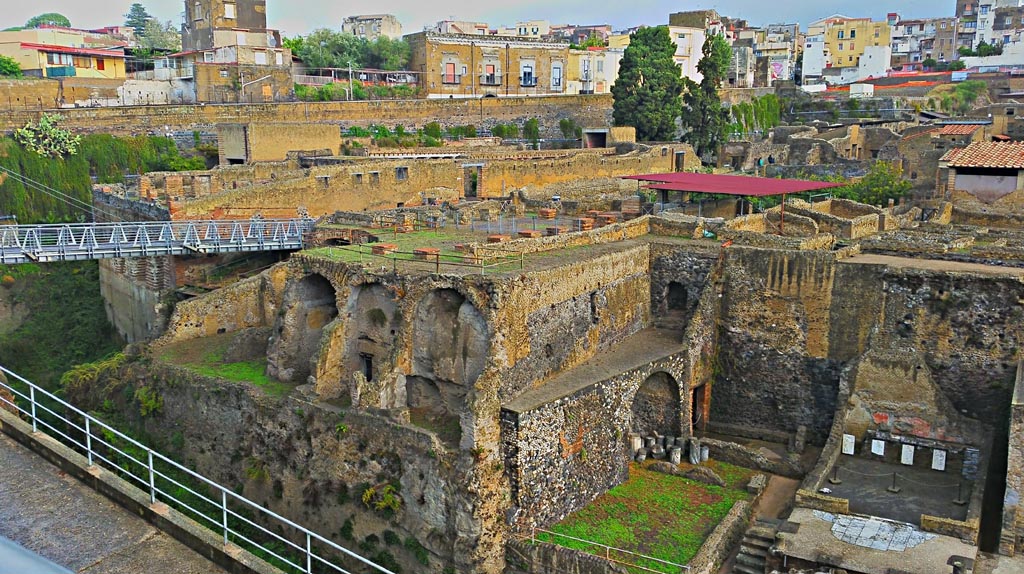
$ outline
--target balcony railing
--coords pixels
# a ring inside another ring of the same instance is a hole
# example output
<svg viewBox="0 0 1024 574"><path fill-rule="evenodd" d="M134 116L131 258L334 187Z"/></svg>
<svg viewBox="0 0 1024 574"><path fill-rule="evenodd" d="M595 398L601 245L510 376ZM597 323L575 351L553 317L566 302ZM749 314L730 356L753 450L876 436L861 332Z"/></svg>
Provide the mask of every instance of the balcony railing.
<svg viewBox="0 0 1024 574"><path fill-rule="evenodd" d="M537 78L535 77L524 76L520 78L520 83L521 87L537 87Z"/></svg>
<svg viewBox="0 0 1024 574"><path fill-rule="evenodd" d="M495 86L500 86L502 82L501 81L501 76L497 74L485 74L481 75L479 81L480 85Z"/></svg>
<svg viewBox="0 0 1024 574"><path fill-rule="evenodd" d="M461 84L462 76L458 74L442 74L442 84Z"/></svg>

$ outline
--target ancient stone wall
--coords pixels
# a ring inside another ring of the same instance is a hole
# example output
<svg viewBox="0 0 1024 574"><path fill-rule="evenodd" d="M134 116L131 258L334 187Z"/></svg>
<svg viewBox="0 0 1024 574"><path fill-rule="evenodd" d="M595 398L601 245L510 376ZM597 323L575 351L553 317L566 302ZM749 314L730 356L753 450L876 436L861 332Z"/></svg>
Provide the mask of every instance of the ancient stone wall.
<svg viewBox="0 0 1024 574"><path fill-rule="evenodd" d="M550 96L504 98L334 102L302 102L265 104L177 106L148 106L62 110L66 126L79 131L138 135L145 134L155 126L169 126L173 129L193 129L208 128L220 123L275 122L327 122L342 126L399 125L415 128L437 120L443 127L473 124L487 129L497 123L522 123L538 117L543 137L561 137L559 119L574 117L579 125L604 126L611 124L612 99L610 94L595 95ZM38 118L40 104L47 111L59 100L53 81L34 81L8 81L0 85L0 103L9 95L13 112L0 117L0 131L8 131Z"/></svg>
<svg viewBox="0 0 1024 574"><path fill-rule="evenodd" d="M1024 512L1021 508L1021 496L1024 491L1024 365L1018 363L1017 376L1009 413L1008 446L1006 480L999 550L1000 554L1012 556L1024 550Z"/></svg>

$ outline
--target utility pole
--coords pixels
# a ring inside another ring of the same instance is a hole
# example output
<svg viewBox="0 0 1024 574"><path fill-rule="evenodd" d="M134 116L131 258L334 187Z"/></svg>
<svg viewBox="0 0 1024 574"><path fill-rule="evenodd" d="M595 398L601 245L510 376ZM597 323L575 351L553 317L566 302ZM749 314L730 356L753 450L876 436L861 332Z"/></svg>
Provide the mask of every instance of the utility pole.
<svg viewBox="0 0 1024 574"><path fill-rule="evenodd" d="M350 60L347 62L348 66L349 99L350 101L354 99L353 84L352 61Z"/></svg>

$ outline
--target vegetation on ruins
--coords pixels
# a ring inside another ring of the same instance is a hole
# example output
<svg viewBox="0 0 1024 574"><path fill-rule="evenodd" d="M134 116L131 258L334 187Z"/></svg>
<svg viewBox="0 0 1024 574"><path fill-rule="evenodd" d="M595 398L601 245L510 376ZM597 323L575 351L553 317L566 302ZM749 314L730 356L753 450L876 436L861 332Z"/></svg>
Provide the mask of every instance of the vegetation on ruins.
<svg viewBox="0 0 1024 574"><path fill-rule="evenodd" d="M757 131L766 131L781 124L781 118L782 104L779 98L774 94L767 94L760 97L756 97L750 102L742 102L734 104L729 109L732 121L728 129L728 133L747 133Z"/></svg>
<svg viewBox="0 0 1024 574"><path fill-rule="evenodd" d="M929 93L927 104L928 109L937 109L947 113L964 115L975 107L977 101L983 96L987 96L988 86L984 81L976 80L969 80L958 83L939 86Z"/></svg>
<svg viewBox="0 0 1024 574"><path fill-rule="evenodd" d="M5 367L48 389L55 389L63 374L76 365L93 361L109 356L114 361L123 360L123 356L114 354L123 344L107 320L99 287L98 265L95 261L0 266L0 275L12 278L14 282L4 295L7 300L26 309L24 320L13 330L0 334L0 353ZM83 377L96 371L87 369L78 371L78 376Z"/></svg>
<svg viewBox="0 0 1024 574"><path fill-rule="evenodd" d="M712 34L707 36L702 48L702 57L697 67L703 77L699 85L688 78L685 80L686 90L682 115L683 141L691 144L701 159L709 159L716 155L720 145L726 141L729 121L729 111L722 106L718 91L726 77L732 50L722 35Z"/></svg>
<svg viewBox="0 0 1024 574"><path fill-rule="evenodd" d="M626 49L621 62L619 74L612 88L613 102L613 121L616 126L635 126L637 139L643 141L666 141L672 139L676 131L675 119L681 114L680 96L683 90L680 66L674 62L675 46L671 39L666 26L640 28L631 35L630 45Z"/></svg>
<svg viewBox="0 0 1024 574"><path fill-rule="evenodd" d="M380 99L408 99L415 98L419 92L419 88L415 86L403 85L365 85L358 80L353 80L351 98L355 100ZM320 86L308 86L296 83L294 89L296 98L301 101L343 101L349 99L349 83L345 81L339 81Z"/></svg>
<svg viewBox="0 0 1024 574"><path fill-rule="evenodd" d="M493 136L501 138L518 138L520 134L519 126L512 124L500 124L500 123L491 128L491 132Z"/></svg>
<svg viewBox="0 0 1024 574"><path fill-rule="evenodd" d="M11 57L0 55L0 77L13 78L22 77L22 72L19 64Z"/></svg>
<svg viewBox="0 0 1024 574"><path fill-rule="evenodd" d="M868 173L859 181L843 187L833 190L833 196L852 200L863 203L885 207L890 199L897 200L907 194L912 189L912 183L902 177L902 171L899 165L884 161L876 161L872 165Z"/></svg>
<svg viewBox="0 0 1024 574"><path fill-rule="evenodd" d="M979 42L979 43L976 49L972 50L969 46L960 46L957 51L961 57L970 57L974 56L981 57L986 57L996 55L1001 55L1003 52L1003 48L1002 44L989 44L983 40Z"/></svg>
<svg viewBox="0 0 1024 574"><path fill-rule="evenodd" d="M553 532L650 556L684 565L696 555L705 538L725 516L736 502L750 498L744 487L754 471L715 461L707 464L727 483L726 487L712 486L681 477L655 472L637 464L630 464L629 479L550 528ZM547 534L539 534L538 539L571 548L592 552L595 546ZM661 572L678 572L666 564L639 560L639 565Z"/></svg>
<svg viewBox="0 0 1024 574"><path fill-rule="evenodd" d="M61 119L60 115L44 113L37 122L28 122L24 128L15 130L14 139L23 146L41 156L57 158L76 154L82 137L73 134L68 130L59 126Z"/></svg>

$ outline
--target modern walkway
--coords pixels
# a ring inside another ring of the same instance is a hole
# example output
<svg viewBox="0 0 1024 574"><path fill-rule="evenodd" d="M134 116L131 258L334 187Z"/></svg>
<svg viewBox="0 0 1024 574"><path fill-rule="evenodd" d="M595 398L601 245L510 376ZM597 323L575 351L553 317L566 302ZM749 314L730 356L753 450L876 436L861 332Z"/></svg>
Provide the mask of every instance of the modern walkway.
<svg viewBox="0 0 1024 574"><path fill-rule="evenodd" d="M0 263L9 264L131 257L141 257L255 251L297 250L304 247L304 235L313 228L314 219L284 219L274 220L252 219L238 220L135 222L0 226Z"/></svg>
<svg viewBox="0 0 1024 574"><path fill-rule="evenodd" d="M131 573L164 574L227 574L224 570L144 521L79 482L5 435L0 434L0 535L10 539L27 549L79 573L98 574ZM15 574L6 568L11 564L0 551L0 574Z"/></svg>
<svg viewBox="0 0 1024 574"><path fill-rule="evenodd" d="M976 263L954 261L935 259L902 257L874 254L859 254L839 261L840 263L855 264L884 265L898 269L907 268L931 271L956 272L1019 277L1024 276L1024 268L1006 267Z"/></svg>

